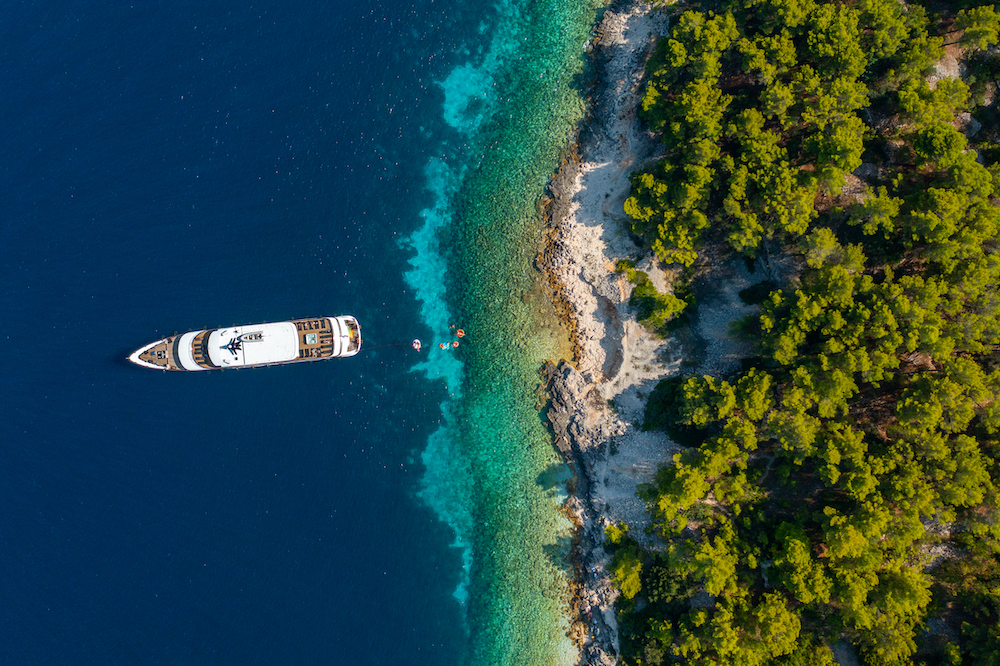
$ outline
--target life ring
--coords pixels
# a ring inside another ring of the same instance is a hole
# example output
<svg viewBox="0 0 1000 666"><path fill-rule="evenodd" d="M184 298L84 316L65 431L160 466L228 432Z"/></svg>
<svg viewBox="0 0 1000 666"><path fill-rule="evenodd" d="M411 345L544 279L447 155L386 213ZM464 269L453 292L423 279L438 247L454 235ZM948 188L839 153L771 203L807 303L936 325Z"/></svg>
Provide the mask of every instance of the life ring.
<svg viewBox="0 0 1000 666"><path fill-rule="evenodd" d="M453 341L451 344L452 347L457 347L459 346L459 342L456 340L457 341Z"/></svg>
<svg viewBox="0 0 1000 666"><path fill-rule="evenodd" d="M445 343L441 343L440 342L439 347L443 350L448 348L448 345Z"/></svg>

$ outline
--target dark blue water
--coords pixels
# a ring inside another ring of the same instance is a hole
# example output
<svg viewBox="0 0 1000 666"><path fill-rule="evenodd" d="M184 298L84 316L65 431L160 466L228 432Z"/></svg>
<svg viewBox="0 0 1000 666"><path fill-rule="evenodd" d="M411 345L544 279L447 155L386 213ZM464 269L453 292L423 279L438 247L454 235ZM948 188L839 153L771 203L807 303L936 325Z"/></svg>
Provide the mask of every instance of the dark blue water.
<svg viewBox="0 0 1000 666"><path fill-rule="evenodd" d="M462 565L450 531L415 497L423 471L418 454L439 424L444 387L410 370L414 360L406 343L425 332L403 274L408 256L398 240L420 226L419 209L430 205L423 169L440 142L442 93L435 83L456 63L455 44L477 30L475 12L432 0L361 3L253 2L94 3L53 1L5 3L0 21L0 486L0 662L14 664L278 664L440 664L457 662L465 649L462 610L453 597ZM162 375L124 363L127 352L164 334L205 327L345 312L359 317L368 350L354 359L250 371Z"/></svg>

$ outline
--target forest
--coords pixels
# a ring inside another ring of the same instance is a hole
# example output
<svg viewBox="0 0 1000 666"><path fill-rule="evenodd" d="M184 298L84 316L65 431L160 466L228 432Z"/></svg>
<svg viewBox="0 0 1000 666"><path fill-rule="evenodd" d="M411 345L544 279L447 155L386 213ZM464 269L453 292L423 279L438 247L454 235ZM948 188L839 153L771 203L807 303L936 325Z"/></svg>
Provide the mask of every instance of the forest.
<svg viewBox="0 0 1000 666"><path fill-rule="evenodd" d="M616 583L623 664L764 665L833 665L835 647L847 644L869 666L924 664L1000 665L1000 256L1000 155L997 110L1000 18L992 5L903 3L896 0L736 0L699 5L675 16L648 65L642 120L664 140L664 159L632 177L632 193L625 206L633 231L665 263L697 268L701 251L711 245L759 264L779 255L793 258L799 270L750 296L761 308L734 332L756 341L756 355L730 376L689 375L666 379L650 394L644 428L664 430L683 450L639 493L650 509L658 548L643 549L622 524L606 531ZM935 75L935 66L949 53L960 62L961 78ZM672 317L685 303L674 300L649 307Z"/></svg>

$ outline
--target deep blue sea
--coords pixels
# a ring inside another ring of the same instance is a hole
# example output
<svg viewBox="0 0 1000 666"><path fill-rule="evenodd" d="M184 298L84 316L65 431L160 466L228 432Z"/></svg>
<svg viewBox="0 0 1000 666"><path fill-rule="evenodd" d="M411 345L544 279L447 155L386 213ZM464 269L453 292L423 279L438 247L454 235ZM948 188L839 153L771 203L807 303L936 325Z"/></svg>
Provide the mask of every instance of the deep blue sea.
<svg viewBox="0 0 1000 666"><path fill-rule="evenodd" d="M442 0L103 3L45 0L5 3L0 13L0 664L402 664L557 663L564 567L540 534L565 542L565 525L558 525L559 467L537 413L534 372L547 350L533 348L524 291L537 231L536 201L582 111L577 83L594 8L571 0L517 0L483 3ZM350 313L362 323L365 348L357 358L256 370L164 374L137 368L124 361L130 351L165 334L215 326ZM454 322L469 328L468 346L443 352ZM496 354L486 339L524 338ZM427 341L420 356L408 344L415 336Z"/></svg>

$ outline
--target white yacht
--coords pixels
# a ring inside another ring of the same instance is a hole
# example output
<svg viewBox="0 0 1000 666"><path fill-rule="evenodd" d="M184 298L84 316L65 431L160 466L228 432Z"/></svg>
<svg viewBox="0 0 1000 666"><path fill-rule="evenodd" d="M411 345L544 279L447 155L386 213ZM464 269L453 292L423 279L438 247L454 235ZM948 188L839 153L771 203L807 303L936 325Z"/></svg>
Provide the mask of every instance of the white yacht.
<svg viewBox="0 0 1000 666"><path fill-rule="evenodd" d="M194 331L165 338L144 346L129 356L128 360L138 365L152 369L176 371L198 371L216 369L254 367L354 356L360 351L361 341L360 326L354 316L323 317Z"/></svg>

